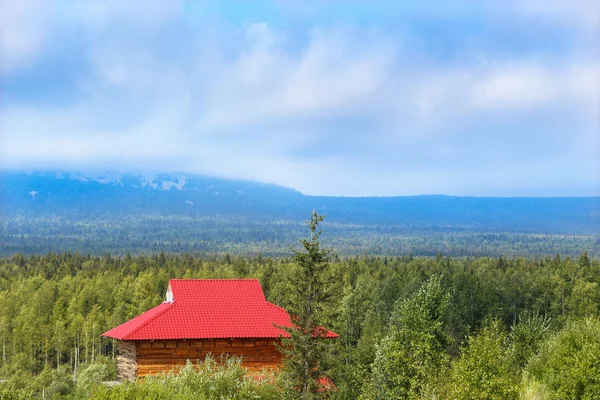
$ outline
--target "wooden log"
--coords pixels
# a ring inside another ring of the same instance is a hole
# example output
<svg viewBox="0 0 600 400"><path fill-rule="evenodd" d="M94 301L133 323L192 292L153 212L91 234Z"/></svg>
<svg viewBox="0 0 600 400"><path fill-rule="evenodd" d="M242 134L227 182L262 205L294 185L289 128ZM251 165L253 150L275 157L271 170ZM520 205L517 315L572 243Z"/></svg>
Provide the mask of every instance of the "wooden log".
<svg viewBox="0 0 600 400"><path fill-rule="evenodd" d="M248 354L281 354L276 348L270 347L259 348L231 347L229 348L217 348L213 349L207 348L188 348L166 349L137 349L137 355L141 357L148 355L168 355L181 356L197 354L219 354L226 353L232 355L240 356Z"/></svg>
<svg viewBox="0 0 600 400"><path fill-rule="evenodd" d="M206 358L194 357L181 357L179 358L159 356L151 356L153 357L139 358L137 361L137 366L149 364L160 363L184 363L188 360L195 362L203 362ZM282 357L277 355L261 355L259 356L244 356L242 359L242 365L251 362L278 363L282 361ZM219 360L217 357L217 363Z"/></svg>
<svg viewBox="0 0 600 400"><path fill-rule="evenodd" d="M139 377L179 370L189 360L194 363L201 362L210 354L217 362L221 362L223 356L230 356L241 357L241 365L250 371L275 370L280 369L283 356L275 346L276 340L256 339L196 339L192 340L138 342L135 356L136 366L136 372Z"/></svg>

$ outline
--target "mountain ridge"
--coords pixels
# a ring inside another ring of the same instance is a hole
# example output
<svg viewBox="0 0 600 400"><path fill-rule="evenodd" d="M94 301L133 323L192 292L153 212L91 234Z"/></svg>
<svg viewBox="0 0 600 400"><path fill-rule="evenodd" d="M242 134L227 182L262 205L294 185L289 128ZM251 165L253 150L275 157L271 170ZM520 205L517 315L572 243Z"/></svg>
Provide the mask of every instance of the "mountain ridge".
<svg viewBox="0 0 600 400"><path fill-rule="evenodd" d="M190 178L248 185L278 188L282 190L287 190L306 197L323 198L362 199L369 198L398 198L421 197L444 197L488 199L600 199L600 196L518 196L462 195L442 193L426 193L402 195L358 195L360 196L306 194L294 188L274 183L249 179L231 178L181 172L144 173L140 172L84 172L64 170L0 170L0 185L9 177L13 176L24 177L52 177L57 180L67 180L85 182L94 182L107 185L117 185L124 186L123 177L134 188L146 187L159 190L188 190L186 186ZM132 178L140 178L139 185L131 184ZM201 188L191 188L192 190Z"/></svg>
<svg viewBox="0 0 600 400"><path fill-rule="evenodd" d="M6 215L76 211L84 216L109 213L136 213L144 210L157 212L167 215L212 215L217 214L243 216L267 220L292 218L301 220L312 208L330 214L329 218L336 222L384 225L451 226L458 228L473 227L477 229L535 233L597 234L600 221L600 197L490 197L435 195L360 197L305 195L294 189L266 183L187 174L129 174L107 173L89 176L76 172L54 171L0 173L0 208Z"/></svg>
<svg viewBox="0 0 600 400"><path fill-rule="evenodd" d="M324 226L330 244L348 255L369 251L381 254L434 254L439 251L457 255L490 254L538 255L565 252L574 254L582 250L600 254L600 197L488 197L432 195L381 197L307 196L296 190L272 184L186 174L101 174L91 177L76 172L44 171L40 172L0 171L1 253L8 254L20 251L37 253L55 250L124 251L131 249L138 252L153 251L259 251L283 254L303 233L302 223L313 208L327 216Z"/></svg>

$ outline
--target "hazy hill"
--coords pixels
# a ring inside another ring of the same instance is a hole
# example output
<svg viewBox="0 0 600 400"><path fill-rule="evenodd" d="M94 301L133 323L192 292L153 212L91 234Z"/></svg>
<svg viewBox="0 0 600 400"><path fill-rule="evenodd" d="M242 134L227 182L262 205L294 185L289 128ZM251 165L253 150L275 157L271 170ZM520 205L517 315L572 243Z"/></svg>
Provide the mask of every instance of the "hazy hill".
<svg viewBox="0 0 600 400"><path fill-rule="evenodd" d="M385 242L394 235L435 234L467 234L471 233L552 235L585 236L596 246L600 223L600 198L486 198L445 196L441 195L361 198L306 196L295 190L271 184L182 174L135 175L126 174L85 175L78 173L47 171L43 172L4 172L0 174L0 206L4 252L11 250L39 251L51 249L50 242L62 248L68 243L72 249L98 251L97 246L82 242L84 236L109 250L123 250L128 239L134 250L157 250L162 241L167 248L177 241L183 246L180 251L221 249L216 243L245 244L252 242L267 243L274 247L282 248L293 242L293 236L302 232L301 223L313 208L328 215L326 228L331 238L352 238L357 241L351 252L383 248L375 242ZM35 243L31 238L43 234L46 245ZM451 248L454 237L443 239L446 249ZM204 243L204 246L187 248L193 242Z"/></svg>

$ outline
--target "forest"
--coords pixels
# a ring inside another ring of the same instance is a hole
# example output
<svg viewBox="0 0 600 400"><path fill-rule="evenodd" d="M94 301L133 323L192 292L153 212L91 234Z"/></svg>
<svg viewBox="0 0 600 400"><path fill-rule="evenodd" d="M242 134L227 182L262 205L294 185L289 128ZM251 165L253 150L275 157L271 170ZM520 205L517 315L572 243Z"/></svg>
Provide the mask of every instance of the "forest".
<svg viewBox="0 0 600 400"><path fill-rule="evenodd" d="M256 182L191 175L158 174L150 177L129 174L91 175L62 171L14 172L0 171L0 256L11 256L17 253L44 255L48 253L73 251L100 256L106 251L119 256L166 252L202 254L206 253L258 255L284 257L289 255L289 249L305 232L302 222L307 210L319 210L328 216L323 225L327 233L323 238L324 244L335 249L340 256L368 254L386 256L435 256L438 251L449 257L532 257L560 255L575 257L585 250L592 257L600 257L600 197L500 198L434 195L383 197L353 197L309 196L288 188Z"/></svg>
<svg viewBox="0 0 600 400"><path fill-rule="evenodd" d="M438 254L434 257L334 256L324 271L331 297L324 309L325 325L341 336L328 344L322 368L337 387L322 397L350 399L600 399L600 261L584 252L574 257L560 255L537 257L448 257ZM100 334L160 303L170 278L229 278L258 277L269 301L286 308L291 302L290 276L298 267L294 258L206 254L202 255L157 253L152 255L94 256L71 252L30 255L18 254L0 259L0 398L110 399L143 398L202 398L280 398L278 379L261 381L244 379L245 372L234 359L222 364L213 360L194 368L190 365L178 376L159 377L112 389L98 384L115 378L115 345Z"/></svg>
<svg viewBox="0 0 600 400"><path fill-rule="evenodd" d="M215 253L222 254L240 254L284 257L289 254L289 247L304 233L302 224L295 221L270 222L266 221L238 220L228 217L211 217L195 218L184 216L131 215L94 220L74 220L66 217L8 218L0 221L0 256L8 256L21 252L25 254L46 254L50 252L78 251L85 254L101 255L108 251L115 255L158 253L162 251L170 253L189 253L200 255ZM453 229L422 229L387 226L367 226L326 222L324 226L328 234L323 243L334 248L342 256L360 255L366 252L373 255L416 256L434 256L440 251L451 257L486 256L522 257L560 254L575 257L584 249L592 257L600 257L600 238L596 235L580 235L501 232L477 232Z"/></svg>

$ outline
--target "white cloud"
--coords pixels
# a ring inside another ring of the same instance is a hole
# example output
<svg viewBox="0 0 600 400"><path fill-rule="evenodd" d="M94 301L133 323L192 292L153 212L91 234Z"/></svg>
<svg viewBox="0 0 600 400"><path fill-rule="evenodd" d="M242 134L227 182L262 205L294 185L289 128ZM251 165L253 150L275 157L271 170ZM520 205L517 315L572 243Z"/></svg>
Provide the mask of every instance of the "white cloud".
<svg viewBox="0 0 600 400"><path fill-rule="evenodd" d="M202 92L208 99L206 112L201 121L201 129L227 129L286 118L307 118L345 110L373 97L381 86L390 75L394 56L394 48L386 37L379 35L365 41L361 37L365 32L339 29L319 29L312 32L307 43L299 52L286 51L284 35L273 31L264 24L250 26L243 37L248 46L232 59L226 61L212 77L208 90ZM199 71L190 71L193 75Z"/></svg>
<svg viewBox="0 0 600 400"><path fill-rule="evenodd" d="M475 84L472 102L474 106L503 107L512 107L519 108L536 106L555 99L560 96L560 89L549 72L548 70L531 65L522 65L518 66L512 66L492 72L483 78L482 81Z"/></svg>
<svg viewBox="0 0 600 400"><path fill-rule="evenodd" d="M48 18L47 8L45 6L45 2L38 0L22 0L18 1L0 0L0 71L6 75L15 69L29 64L36 58L43 46L47 32Z"/></svg>
<svg viewBox="0 0 600 400"><path fill-rule="evenodd" d="M600 178L600 170L560 165L575 160L588 167L600 157L597 145L600 59L594 54L562 54L545 57L534 54L500 55L479 50L445 60L419 46L419 41L400 30L325 25L302 31L301 35L264 23L236 26L216 23L208 27L184 21L175 2L158 2L146 5L115 2L86 2L61 15L72 32L80 32L83 54L75 54L89 70L77 81L74 99L64 105L46 108L23 102L7 103L2 111L0 157L4 166L74 167L91 164L121 169L180 170L276 182L311 193L348 194L470 193L493 194L495 181L500 194L510 192L511 183L536 181L542 187L560 186L574 177L583 184ZM47 38L57 30L52 21L34 30L19 22L3 30L24 31L22 43L2 44L9 52L10 66L33 65ZM37 17L28 9L14 9L15 20L32 21ZM532 3L522 11L530 19L537 4ZM569 132L558 132L569 120L576 123ZM496 132L488 142L479 141L485 131ZM518 189L528 194L526 182ZM539 142L542 135L555 141Z"/></svg>
<svg viewBox="0 0 600 400"><path fill-rule="evenodd" d="M550 22L567 24L577 29L583 29L593 34L600 32L600 4L594 0L515 0L512 5L515 9L531 18L539 19L544 19Z"/></svg>
<svg viewBox="0 0 600 400"><path fill-rule="evenodd" d="M509 64L494 68L479 81L474 83L472 105L496 108L500 107L523 108L538 107L551 103L568 100L577 102L584 107L597 102L600 89L600 82L598 77L600 73L600 63L592 65L573 62L566 65L544 65L529 62L525 63Z"/></svg>

